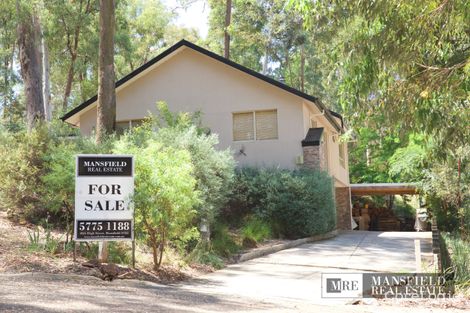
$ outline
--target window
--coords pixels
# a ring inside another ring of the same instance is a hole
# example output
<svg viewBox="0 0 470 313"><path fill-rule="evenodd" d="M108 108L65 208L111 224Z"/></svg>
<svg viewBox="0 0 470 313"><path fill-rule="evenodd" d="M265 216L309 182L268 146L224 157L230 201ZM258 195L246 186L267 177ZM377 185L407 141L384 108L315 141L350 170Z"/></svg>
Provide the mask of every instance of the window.
<svg viewBox="0 0 470 313"><path fill-rule="evenodd" d="M122 134L129 129L131 129L134 127L136 127L142 124L143 120L129 120L127 121L117 121L115 125L115 127L116 133L121 134Z"/></svg>
<svg viewBox="0 0 470 313"><path fill-rule="evenodd" d="M278 139L277 110L267 110L265 111L259 111L239 113L233 113L233 141L261 140Z"/></svg>
<svg viewBox="0 0 470 313"><path fill-rule="evenodd" d="M233 114L233 137L234 141L254 140L254 115L252 111L248 113L239 113Z"/></svg>
<svg viewBox="0 0 470 313"><path fill-rule="evenodd" d="M339 145L339 158L340 164L344 169L345 167L345 144L344 142L340 142Z"/></svg>

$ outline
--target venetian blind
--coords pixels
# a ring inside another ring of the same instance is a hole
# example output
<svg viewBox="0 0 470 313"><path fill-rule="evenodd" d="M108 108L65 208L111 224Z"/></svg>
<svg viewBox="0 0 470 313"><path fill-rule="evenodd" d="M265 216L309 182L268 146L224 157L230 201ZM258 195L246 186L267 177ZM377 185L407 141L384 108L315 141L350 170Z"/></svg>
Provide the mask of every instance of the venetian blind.
<svg viewBox="0 0 470 313"><path fill-rule="evenodd" d="M254 115L252 111L247 113L233 113L233 140L236 141L250 140L254 140Z"/></svg>
<svg viewBox="0 0 470 313"><path fill-rule="evenodd" d="M256 140L278 139L278 135L277 110L271 110L269 111L258 111L254 114L256 114Z"/></svg>

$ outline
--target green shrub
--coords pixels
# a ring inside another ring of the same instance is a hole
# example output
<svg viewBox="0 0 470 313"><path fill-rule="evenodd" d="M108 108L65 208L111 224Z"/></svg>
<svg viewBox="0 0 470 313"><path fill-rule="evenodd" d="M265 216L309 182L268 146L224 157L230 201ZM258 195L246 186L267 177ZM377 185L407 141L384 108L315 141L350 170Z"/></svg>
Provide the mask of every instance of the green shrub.
<svg viewBox="0 0 470 313"><path fill-rule="evenodd" d="M233 216L239 215L238 219L242 218L247 215L253 215L270 224L274 235L289 238L298 238L327 232L335 228L336 220L336 211L333 190L333 182L328 173L305 169L292 171L273 168L269 169L261 169L245 168L238 171L231 201L224 211L224 220L231 220Z"/></svg>
<svg viewBox="0 0 470 313"><path fill-rule="evenodd" d="M30 222L36 223L47 215L47 210L41 205L41 201L44 189L41 183L40 177L44 175L43 158L51 141L46 127L39 127L30 133L22 132L15 133L5 132L0 133L0 157L2 161L0 163L0 200L3 206L8 209L11 216L23 217Z"/></svg>
<svg viewBox="0 0 470 313"><path fill-rule="evenodd" d="M153 139L146 140L144 147L136 146L131 134L117 142L115 152L133 154L135 158L135 186L134 201L136 216L137 235L151 246L153 254L154 269L158 269L161 264L165 247L170 241L180 238L190 238L198 234L191 222L196 212L194 208L198 201L198 193L195 188L196 182L192 174L193 169L188 151L175 149L171 147L167 147Z"/></svg>
<svg viewBox="0 0 470 313"><path fill-rule="evenodd" d="M213 252L212 248L208 245L202 242L201 242L193 249L188 258L189 261L192 262L209 265L216 269L220 269L224 267L224 262L217 254Z"/></svg>
<svg viewBox="0 0 470 313"><path fill-rule="evenodd" d="M108 247L108 262L111 263L124 264L128 265L131 263L132 259L132 249L130 245L125 242L121 241L116 241L114 242L109 242Z"/></svg>
<svg viewBox="0 0 470 313"><path fill-rule="evenodd" d="M258 218L254 217L249 217L244 224L241 230L241 235L242 233L243 238L247 238L254 241L258 243L264 241L272 236L272 232L270 224Z"/></svg>
<svg viewBox="0 0 470 313"><path fill-rule="evenodd" d="M161 101L158 105L158 116L154 117L149 120L153 127L157 129L155 136L156 141L160 142L165 146L188 151L193 169L193 175L196 180L196 187L199 193L199 202L196 207L198 220L206 220L207 226L213 223L220 210L228 200L231 184L233 180L235 164L229 148L222 151L215 149L219 142L216 134L209 134L207 129L201 127L200 114L176 113L169 112L168 106Z"/></svg>
<svg viewBox="0 0 470 313"><path fill-rule="evenodd" d="M211 246L213 251L218 255L224 257L228 257L239 252L241 248L235 241L233 237L230 234L227 226L222 224L216 223L213 228L213 231L211 235Z"/></svg>
<svg viewBox="0 0 470 313"><path fill-rule="evenodd" d="M449 251L452 267L455 272L454 281L457 286L469 292L470 290L470 242L458 237L458 236L447 234L443 234L443 238L445 239L445 245Z"/></svg>
<svg viewBox="0 0 470 313"><path fill-rule="evenodd" d="M415 207L414 207L408 203L406 197L402 196L402 197L395 196L392 209L396 216L399 217L411 219L414 219L416 215L416 211Z"/></svg>

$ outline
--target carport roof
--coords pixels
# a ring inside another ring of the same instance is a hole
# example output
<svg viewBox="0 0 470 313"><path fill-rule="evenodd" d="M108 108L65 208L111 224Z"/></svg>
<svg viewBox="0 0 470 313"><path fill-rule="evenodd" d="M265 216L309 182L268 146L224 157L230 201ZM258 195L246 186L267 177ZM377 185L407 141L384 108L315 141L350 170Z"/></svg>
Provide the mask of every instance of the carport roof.
<svg viewBox="0 0 470 313"><path fill-rule="evenodd" d="M351 191L351 195L355 196L370 195L389 195L412 194L418 194L418 189L416 184L412 183L365 183L361 184L350 184Z"/></svg>

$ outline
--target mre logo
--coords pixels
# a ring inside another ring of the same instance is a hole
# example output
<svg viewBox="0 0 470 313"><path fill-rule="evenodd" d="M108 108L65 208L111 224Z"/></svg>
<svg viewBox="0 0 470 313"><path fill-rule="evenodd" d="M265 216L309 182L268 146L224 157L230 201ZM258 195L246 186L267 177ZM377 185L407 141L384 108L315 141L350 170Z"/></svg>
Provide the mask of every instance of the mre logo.
<svg viewBox="0 0 470 313"><path fill-rule="evenodd" d="M337 298L362 297L362 274L350 273L322 273L322 298Z"/></svg>

